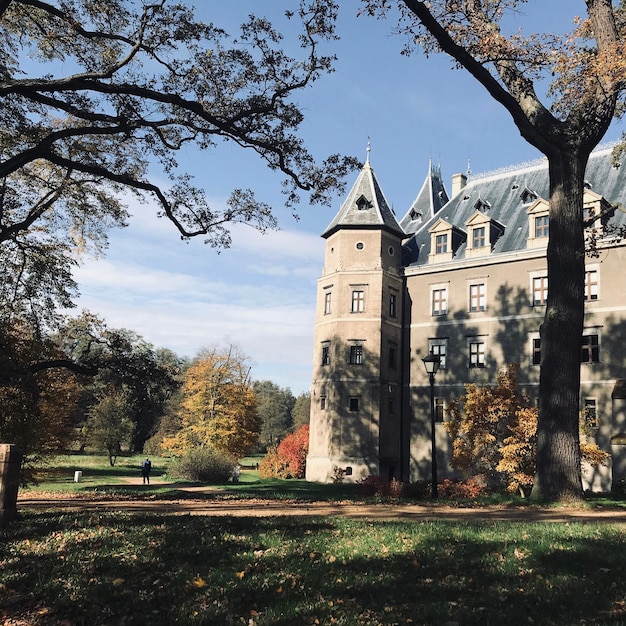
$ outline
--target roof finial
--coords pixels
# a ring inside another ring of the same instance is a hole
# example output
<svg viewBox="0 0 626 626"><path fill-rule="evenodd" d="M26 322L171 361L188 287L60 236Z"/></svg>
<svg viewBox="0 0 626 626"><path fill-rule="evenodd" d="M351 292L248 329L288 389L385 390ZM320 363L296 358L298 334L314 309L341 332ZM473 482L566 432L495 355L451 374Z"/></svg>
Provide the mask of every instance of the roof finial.
<svg viewBox="0 0 626 626"><path fill-rule="evenodd" d="M366 163L369 164L370 159L371 145L371 141L369 136L368 135L368 140L366 152Z"/></svg>

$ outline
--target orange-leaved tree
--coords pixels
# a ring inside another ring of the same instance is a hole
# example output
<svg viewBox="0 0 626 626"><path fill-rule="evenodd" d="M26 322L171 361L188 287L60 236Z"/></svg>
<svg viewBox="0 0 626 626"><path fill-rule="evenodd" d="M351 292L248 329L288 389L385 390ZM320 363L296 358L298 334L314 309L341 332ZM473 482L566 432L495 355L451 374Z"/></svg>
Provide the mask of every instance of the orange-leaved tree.
<svg viewBox="0 0 626 626"><path fill-rule="evenodd" d="M518 382L519 364L509 364L498 373L496 385L479 386L475 384L467 384L465 395L451 402L448 411L449 420L444 424L452 439L452 466L466 477L484 476L488 481L502 483L508 491L528 495L532 489L536 473L537 433L538 413L527 394L519 390ZM609 455L598 448L582 420L580 426L581 446L581 460L595 466L608 462Z"/></svg>
<svg viewBox="0 0 626 626"><path fill-rule="evenodd" d="M286 436L277 447L271 449L261 463L259 469L260 477L293 478L304 478L306 466L306 457L308 453L309 441L309 425L305 424L293 433Z"/></svg>
<svg viewBox="0 0 626 626"><path fill-rule="evenodd" d="M250 370L245 356L233 345L223 348L203 349L184 374L180 412L181 428L173 435L164 439L163 448L179 455L199 447L212 447L236 458L243 457L258 440L260 425L256 404L256 398L249 376Z"/></svg>

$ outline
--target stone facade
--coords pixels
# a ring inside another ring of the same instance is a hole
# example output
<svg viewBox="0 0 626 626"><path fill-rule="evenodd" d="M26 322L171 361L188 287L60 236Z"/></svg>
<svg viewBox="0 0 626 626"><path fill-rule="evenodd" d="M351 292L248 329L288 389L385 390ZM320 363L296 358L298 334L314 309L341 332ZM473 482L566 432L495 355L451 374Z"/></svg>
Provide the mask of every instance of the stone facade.
<svg viewBox="0 0 626 626"><path fill-rule="evenodd" d="M335 218L323 235L326 240L325 264L318 285L309 457L307 461L307 480L328 482L339 469L351 481L373 474L413 481L429 479L431 462L429 384L421 359L430 352L441 355L443 363L435 381L437 419L444 419L447 401L462 394L466 382L493 383L498 369L508 363L520 363L520 383L532 398L537 396L540 352L539 334L548 290L545 254L549 224L547 218L548 179L546 162L537 162L481 176L454 175L449 199L438 168L430 167L419 193L402 220L395 220L368 160ZM581 407L599 446L612 453L612 466L584 471L585 488L608 490L614 480L626 478L626 288L622 277L626 259L626 243L604 235L608 223L626 223L626 170L611 163L611 152L607 149L595 152L589 162L584 204L586 216L606 215L591 226L599 238L598 255L587 257L585 333L581 353ZM439 420L436 435L440 478L450 474L448 436Z"/></svg>

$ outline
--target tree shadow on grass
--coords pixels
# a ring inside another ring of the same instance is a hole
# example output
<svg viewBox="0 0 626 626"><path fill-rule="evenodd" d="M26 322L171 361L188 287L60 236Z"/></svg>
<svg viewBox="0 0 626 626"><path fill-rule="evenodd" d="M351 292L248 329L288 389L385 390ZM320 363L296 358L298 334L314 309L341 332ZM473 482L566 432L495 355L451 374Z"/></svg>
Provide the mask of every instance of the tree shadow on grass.
<svg viewBox="0 0 626 626"><path fill-rule="evenodd" d="M406 524L361 522L332 518L218 518L92 512L86 513L27 515L23 525L2 531L0 545L0 601L9 600L3 615L15 617L36 607L47 607L46 624L73 623L168 625L174 623L203 624L250 623L288 626L307 623L378 624L406 623L437 624L452 622L469 625L544 623L556 625L614 623L626 590L626 566L622 557L623 537L618 527L569 524L504 524L436 522Z"/></svg>

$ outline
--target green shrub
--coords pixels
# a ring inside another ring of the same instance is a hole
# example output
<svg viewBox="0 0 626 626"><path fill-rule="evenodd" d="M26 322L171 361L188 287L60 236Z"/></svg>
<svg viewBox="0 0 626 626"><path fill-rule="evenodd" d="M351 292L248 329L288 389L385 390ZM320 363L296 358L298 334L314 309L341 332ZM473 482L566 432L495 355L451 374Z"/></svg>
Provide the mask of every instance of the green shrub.
<svg viewBox="0 0 626 626"><path fill-rule="evenodd" d="M232 457L214 449L206 447L199 447L189 451L182 456L173 459L168 468L168 472L171 476L197 482L206 482L216 484L226 484L230 478L237 463Z"/></svg>

